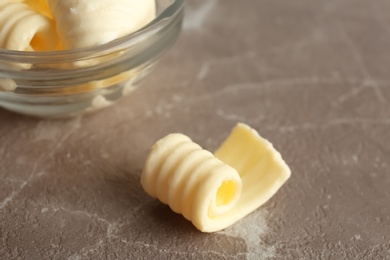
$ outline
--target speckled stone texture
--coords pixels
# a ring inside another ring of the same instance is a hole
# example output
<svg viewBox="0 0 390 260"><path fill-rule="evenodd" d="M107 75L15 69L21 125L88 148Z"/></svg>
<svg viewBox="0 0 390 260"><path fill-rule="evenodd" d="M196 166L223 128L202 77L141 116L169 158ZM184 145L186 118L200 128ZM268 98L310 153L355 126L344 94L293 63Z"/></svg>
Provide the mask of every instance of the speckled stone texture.
<svg viewBox="0 0 390 260"><path fill-rule="evenodd" d="M143 87L114 106L86 117L52 121L27 118L0 109L0 259L310 259L390 259L390 0L301 0L289 1L253 0L190 0L187 4L186 20L180 40L166 55L153 75L146 80ZM240 222L222 232L204 234L196 230L192 224L143 192L139 182L140 174L150 146L158 139L171 132L183 132L207 149L215 149L238 121L248 123L274 144L292 169L292 178L268 203Z"/></svg>

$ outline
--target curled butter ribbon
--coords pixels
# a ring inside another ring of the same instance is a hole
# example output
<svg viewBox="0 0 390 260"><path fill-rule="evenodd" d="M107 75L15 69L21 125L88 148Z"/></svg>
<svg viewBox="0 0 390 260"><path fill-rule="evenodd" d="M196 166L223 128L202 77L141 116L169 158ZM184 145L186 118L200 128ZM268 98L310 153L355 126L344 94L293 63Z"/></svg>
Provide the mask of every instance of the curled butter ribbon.
<svg viewBox="0 0 390 260"><path fill-rule="evenodd" d="M66 0L47 0L47 4L55 21L58 34L65 49L70 49L81 48L103 44L135 32L143 27L155 18L156 12L156 1L152 0L118 0L114 1L106 0Z"/></svg>
<svg viewBox="0 0 390 260"><path fill-rule="evenodd" d="M32 9L29 5L21 1L15 0L0 0L0 25L1 29L0 34L0 48L4 49L22 51L36 51L53 50L58 43L56 35L54 23L45 16Z"/></svg>
<svg viewBox="0 0 390 260"><path fill-rule="evenodd" d="M290 169L270 142L262 138L255 130L244 124L239 123L220 147L214 154L203 149L184 134L171 134L161 139L154 144L147 159L141 177L141 185L150 196L158 198L162 203L169 205L174 212L181 214L193 223L196 228L203 232L213 232L221 230L233 224L267 202L287 180L291 174Z"/></svg>

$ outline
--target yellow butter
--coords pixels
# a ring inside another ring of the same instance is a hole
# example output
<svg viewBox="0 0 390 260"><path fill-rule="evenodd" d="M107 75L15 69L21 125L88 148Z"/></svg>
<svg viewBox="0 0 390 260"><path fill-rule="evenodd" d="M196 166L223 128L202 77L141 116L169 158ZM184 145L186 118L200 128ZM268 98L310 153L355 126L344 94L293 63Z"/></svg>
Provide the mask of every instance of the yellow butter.
<svg viewBox="0 0 390 260"><path fill-rule="evenodd" d="M120 0L116 1L102 0L68 0L64 1L60 0L0 0L0 49L5 49L23 51L49 51L87 47L102 44L132 33L140 29L153 20L156 14L156 4L154 0Z"/></svg>
<svg viewBox="0 0 390 260"><path fill-rule="evenodd" d="M41 14L42 14L48 17L48 18L52 18L52 16L51 14L48 6L46 0L26 0L25 2L35 10Z"/></svg>
<svg viewBox="0 0 390 260"><path fill-rule="evenodd" d="M274 195L290 176L291 172L279 153L274 148L271 143L259 136L255 130L244 124L239 123L224 142L217 150L214 155L191 141L187 136L180 134L171 134L158 141L152 148L141 176L141 185L150 196L158 198L162 202L169 205L173 211L181 214L193 223L195 227L204 232L212 232L221 230L233 224L262 205Z"/></svg>
<svg viewBox="0 0 390 260"><path fill-rule="evenodd" d="M140 29L154 19L156 12L156 5L155 0L115 0L117 1L101 0L47 0L47 3L56 23L56 28L65 49L72 49L100 45L132 33Z"/></svg>
<svg viewBox="0 0 390 260"><path fill-rule="evenodd" d="M48 18L34 10L24 2L15 0L0 0L0 48L5 49L21 51L42 51L54 49L58 44L58 40L54 24Z"/></svg>

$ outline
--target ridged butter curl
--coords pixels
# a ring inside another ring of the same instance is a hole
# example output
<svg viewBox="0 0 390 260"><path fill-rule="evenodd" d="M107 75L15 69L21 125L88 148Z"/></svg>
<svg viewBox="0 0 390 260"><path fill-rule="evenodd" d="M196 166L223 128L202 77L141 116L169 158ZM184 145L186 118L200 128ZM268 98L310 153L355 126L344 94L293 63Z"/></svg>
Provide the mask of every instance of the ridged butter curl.
<svg viewBox="0 0 390 260"><path fill-rule="evenodd" d="M193 223L195 227L204 232L212 232L221 230L233 224L262 205L271 198L290 176L291 172L287 165L271 143L261 137L255 130L244 124L240 123L235 127L230 135L214 154L202 148L188 137L182 134L171 134L163 138L154 144L147 159L141 177L141 185L150 196L157 198L163 203L169 205L172 210L182 215Z"/></svg>

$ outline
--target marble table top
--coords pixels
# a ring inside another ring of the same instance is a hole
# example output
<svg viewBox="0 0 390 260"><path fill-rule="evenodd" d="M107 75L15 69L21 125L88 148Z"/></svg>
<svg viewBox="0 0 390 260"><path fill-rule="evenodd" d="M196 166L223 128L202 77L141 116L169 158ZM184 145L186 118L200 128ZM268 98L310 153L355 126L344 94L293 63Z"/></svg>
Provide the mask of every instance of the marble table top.
<svg viewBox="0 0 390 260"><path fill-rule="evenodd" d="M390 1L386 0L298 0L292 1L246 0L187 0L185 23L179 41L164 57L156 70L138 90L115 105L88 116L62 120L35 119L0 110L0 259L310 259L390 259ZM221 232L206 234L197 231L190 222L144 193L139 182L144 161L151 145L160 138L171 132L183 132L207 149L215 150L237 122L244 122L255 128L279 150L292 169L292 177L269 202L235 225Z"/></svg>

